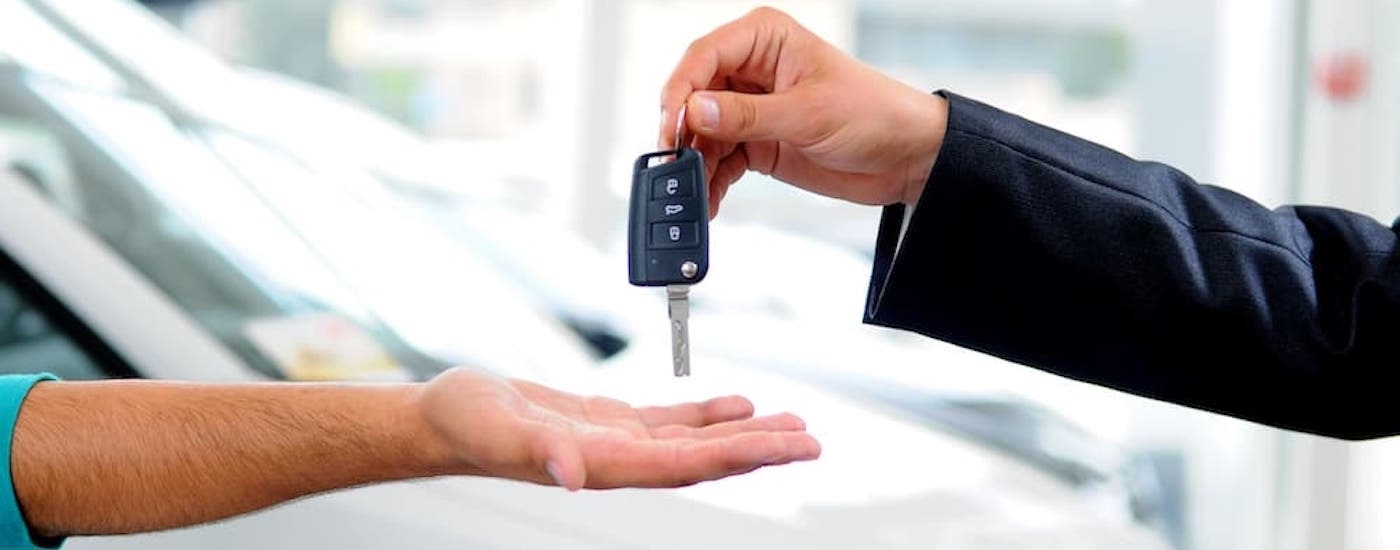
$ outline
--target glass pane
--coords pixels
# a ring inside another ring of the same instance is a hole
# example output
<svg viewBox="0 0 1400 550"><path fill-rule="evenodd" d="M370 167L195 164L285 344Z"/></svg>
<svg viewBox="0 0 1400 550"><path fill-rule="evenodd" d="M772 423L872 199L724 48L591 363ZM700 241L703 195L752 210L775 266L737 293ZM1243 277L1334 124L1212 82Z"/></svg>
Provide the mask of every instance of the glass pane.
<svg viewBox="0 0 1400 550"><path fill-rule="evenodd" d="M86 354L66 335L52 325L50 320L12 286L12 282L0 272L0 374L16 374L49 372L67 380L100 379L106 377L104 370Z"/></svg>
<svg viewBox="0 0 1400 550"><path fill-rule="evenodd" d="M415 344L435 355L499 366L519 375L522 368L561 369L592 365L592 360L578 339L553 320L545 318L497 270L419 219L419 215L398 206L401 201L361 168L335 152L246 139L231 132L211 129L205 134L208 145L236 169L255 190L392 325ZM470 335L470 357L456 355L463 350L463 335ZM491 314L462 314L469 311Z"/></svg>
<svg viewBox="0 0 1400 550"><path fill-rule="evenodd" d="M221 85L228 68L201 50L183 47L177 32L135 3L116 0L85 0L80 2L63 1L43 2L44 6L104 53L118 59L132 71L158 88L172 90L177 100L183 101L209 95L225 95L232 92Z"/></svg>
<svg viewBox="0 0 1400 550"><path fill-rule="evenodd" d="M15 1L0 2L0 67L12 63L25 69L87 87L106 90L119 90L123 85L122 79L53 27L23 2Z"/></svg>
<svg viewBox="0 0 1400 550"><path fill-rule="evenodd" d="M35 150L33 143L57 144L53 136L64 137L56 162L51 154L47 166L72 167L71 176L60 170L36 171L36 183L60 208L88 227L251 366L271 376L297 378L396 378L434 374L444 366L415 351L388 329L283 221L248 190L218 157L171 123L169 116L147 104L118 97L75 90L51 82L28 81L11 104L0 103L0 128L11 128L8 142L32 143L14 150ZM335 352L353 349L361 350L343 357ZM9 162L31 163L25 155ZM349 333L351 340L332 341Z"/></svg>

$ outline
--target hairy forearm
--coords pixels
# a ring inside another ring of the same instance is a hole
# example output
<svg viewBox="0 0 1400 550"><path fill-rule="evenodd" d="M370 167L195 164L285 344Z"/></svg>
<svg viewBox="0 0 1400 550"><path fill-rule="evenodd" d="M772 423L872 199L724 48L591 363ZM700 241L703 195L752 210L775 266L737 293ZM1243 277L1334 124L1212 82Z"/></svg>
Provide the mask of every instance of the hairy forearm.
<svg viewBox="0 0 1400 550"><path fill-rule="evenodd" d="M421 385L354 386L301 384L209 385L140 381L39 383L26 400L15 429L11 463L16 494L31 528L45 536L127 533L176 527L237 515L308 494L370 482L449 473L449 453L425 425L418 407Z"/></svg>

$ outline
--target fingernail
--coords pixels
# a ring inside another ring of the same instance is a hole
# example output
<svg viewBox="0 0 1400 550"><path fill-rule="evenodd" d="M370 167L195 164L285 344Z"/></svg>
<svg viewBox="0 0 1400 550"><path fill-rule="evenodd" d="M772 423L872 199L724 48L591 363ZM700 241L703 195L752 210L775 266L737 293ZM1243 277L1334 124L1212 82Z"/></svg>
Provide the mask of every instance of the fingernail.
<svg viewBox="0 0 1400 550"><path fill-rule="evenodd" d="M564 482L557 463L552 461L547 463L545 468L549 476L554 480L555 484L562 487L565 486Z"/></svg>
<svg viewBox="0 0 1400 550"><path fill-rule="evenodd" d="M718 128L720 115L717 100L711 94L701 93L697 93L695 96L694 104L699 115L699 123L702 129L709 130L714 130Z"/></svg>

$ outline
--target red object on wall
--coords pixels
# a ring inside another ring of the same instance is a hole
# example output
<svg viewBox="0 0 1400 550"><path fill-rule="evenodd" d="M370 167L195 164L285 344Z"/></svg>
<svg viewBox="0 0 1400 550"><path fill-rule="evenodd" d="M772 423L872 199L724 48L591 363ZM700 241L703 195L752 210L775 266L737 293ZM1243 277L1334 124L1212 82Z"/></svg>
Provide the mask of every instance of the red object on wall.
<svg viewBox="0 0 1400 550"><path fill-rule="evenodd" d="M1354 101L1363 95L1367 87L1369 76L1369 63L1364 55L1353 52L1346 52L1331 55L1315 65L1316 79L1325 97L1336 102L1343 103Z"/></svg>

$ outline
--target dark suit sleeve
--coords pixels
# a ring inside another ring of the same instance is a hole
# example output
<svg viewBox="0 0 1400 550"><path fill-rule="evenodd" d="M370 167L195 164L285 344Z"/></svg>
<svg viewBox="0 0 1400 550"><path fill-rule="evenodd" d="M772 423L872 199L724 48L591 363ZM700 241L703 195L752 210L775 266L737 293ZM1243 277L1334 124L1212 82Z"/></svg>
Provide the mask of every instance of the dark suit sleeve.
<svg viewBox="0 0 1400 550"><path fill-rule="evenodd" d="M886 207L866 310L866 322L916 332L1052 372L1146 396L1286 428L1348 439L1400 434L1400 402L1394 382L1400 366L1400 266L1395 230L1355 213L1321 207L1266 208L1228 190L1201 184L1163 164L1136 161L1110 150L949 93L949 127L938 161L901 237L904 206Z"/></svg>

